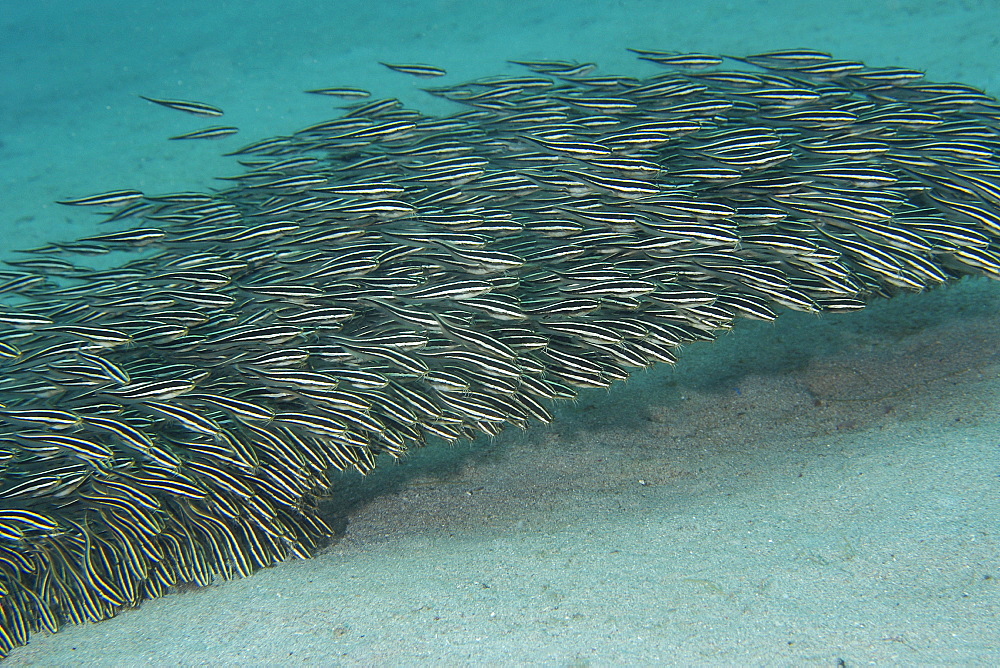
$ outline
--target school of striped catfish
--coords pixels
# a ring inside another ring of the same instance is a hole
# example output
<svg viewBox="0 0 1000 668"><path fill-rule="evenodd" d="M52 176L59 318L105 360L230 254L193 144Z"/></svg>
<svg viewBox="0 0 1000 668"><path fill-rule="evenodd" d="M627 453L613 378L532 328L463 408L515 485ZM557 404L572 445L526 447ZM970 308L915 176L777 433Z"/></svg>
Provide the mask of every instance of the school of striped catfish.
<svg viewBox="0 0 1000 668"><path fill-rule="evenodd" d="M8 258L0 282L0 654L28 642L31 633L106 618L182 584L204 585L309 554L334 533L316 509L345 469L370 472L380 457L396 458L431 438L452 442L552 418L548 406L588 388L604 388L658 362L673 363L679 345L712 338L742 317L771 321L784 308L815 313L857 311L873 299L926 290L968 275L1000 279L1000 102L972 85L931 83L916 69L871 67L805 48L738 57L635 50L638 56L661 67L649 78L599 74L592 63L518 60L518 73L426 90L456 104L451 116L429 116L351 86L307 90L345 105L341 116L233 151L243 169L220 189L167 194L121 189L61 202L92 209L122 229L32 249ZM224 113L211 104L147 97L155 105L206 118ZM446 72L431 65L384 65L403 74L435 80ZM215 125L173 139L219 139L237 130ZM131 253L112 270L87 266L88 257Z"/></svg>

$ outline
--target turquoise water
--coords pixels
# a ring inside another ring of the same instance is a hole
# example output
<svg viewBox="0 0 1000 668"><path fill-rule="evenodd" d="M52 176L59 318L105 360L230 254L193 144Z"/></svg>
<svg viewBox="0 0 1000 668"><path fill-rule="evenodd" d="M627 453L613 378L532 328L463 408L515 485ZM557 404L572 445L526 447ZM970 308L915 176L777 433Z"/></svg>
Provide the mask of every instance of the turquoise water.
<svg viewBox="0 0 1000 668"><path fill-rule="evenodd" d="M329 511L346 534L312 561L289 563L240 581L158 599L107 622L37 636L9 662L38 665L233 664L679 664L998 664L998 494L1000 285L977 279L928 295L901 298L852 316L783 316L775 325L747 324L715 344L689 346L676 368L652 371L608 392L591 391L549 425L472 444L428 449L365 479L347 476ZM389 72L378 61L422 61L446 68L452 82L515 71L509 57L593 60L610 72L648 75L654 68L634 60L624 47L739 54L806 45L874 64L924 69L932 80L960 80L1000 94L997 45L1000 5L990 2L637 2L438 2L401 3L309 2L48 2L4 4L0 21L5 66L0 81L0 181L4 251L90 234L96 221L52 201L120 188L165 192L221 187L213 179L239 170L220 153L336 115L328 99L301 94L302 89L354 84L429 112L446 112L447 104L418 90L425 82ZM170 142L165 139L208 123L145 103L138 95L217 103L241 134L218 142Z"/></svg>

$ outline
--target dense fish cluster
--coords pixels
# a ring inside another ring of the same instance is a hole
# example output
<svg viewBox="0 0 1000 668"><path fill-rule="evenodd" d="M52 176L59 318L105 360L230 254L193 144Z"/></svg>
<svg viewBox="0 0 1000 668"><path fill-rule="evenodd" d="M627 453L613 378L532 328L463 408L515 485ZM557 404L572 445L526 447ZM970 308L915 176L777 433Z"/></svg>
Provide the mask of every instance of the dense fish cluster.
<svg viewBox="0 0 1000 668"><path fill-rule="evenodd" d="M64 202L104 210L109 221L135 220L129 228L32 250L0 274L0 651L28 642L30 632L108 617L177 585L248 574L294 555L304 557L332 532L315 511L337 470L371 471L381 453L397 457L431 437L450 441L550 419L549 400L574 398L579 388L603 388L657 362L672 362L681 343L709 339L741 317L772 320L781 307L810 312L857 310L876 297L925 290L967 274L1000 278L1000 102L967 85L927 83L917 70L870 67L806 49L734 58L638 51L665 69L648 79L594 74L592 64L524 61L525 73L428 90L466 107L449 117L428 117L391 99L372 101L357 87L309 91L351 100L343 116L236 150L244 170L220 192L159 194L122 190ZM126 250L138 253L113 271L86 268L83 256ZM212 118L222 111L201 103L150 99L158 104ZM415 76L439 76L436 67L391 66Z"/></svg>

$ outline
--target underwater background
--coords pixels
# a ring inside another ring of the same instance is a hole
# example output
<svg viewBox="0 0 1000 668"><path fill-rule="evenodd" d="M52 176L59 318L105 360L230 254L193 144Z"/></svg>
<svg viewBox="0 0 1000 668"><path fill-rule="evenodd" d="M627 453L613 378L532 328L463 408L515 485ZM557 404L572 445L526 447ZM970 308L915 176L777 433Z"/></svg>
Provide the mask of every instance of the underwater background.
<svg viewBox="0 0 1000 668"><path fill-rule="evenodd" d="M675 368L659 367L557 409L555 423L476 442L426 448L365 478L346 474L326 516L345 533L309 561L292 561L249 578L169 595L102 623L66 627L56 635L37 634L7 660L11 665L496 664L597 665L701 664L855 665L866 664L1000 664L1000 510L997 448L1000 443L1000 284L968 279L928 294L899 297L850 315L783 314L775 324L744 322L714 343L688 345ZM960 81L1000 94L1000 4L990 1L796 1L384 2L5 2L0 15L0 169L2 252L93 234L97 218L52 202L123 187L156 192L204 190L239 168L224 152L338 115L330 101L301 90L354 84L432 114L455 109L420 90L427 82L388 71L378 61L430 63L448 70L447 83L519 71L508 59L560 59L599 63L602 72L649 75L656 67L636 60L626 47L740 55L801 45L875 65L920 68L933 81ZM153 106L137 96L201 100L221 106L241 134L215 142L165 141L207 123Z"/></svg>

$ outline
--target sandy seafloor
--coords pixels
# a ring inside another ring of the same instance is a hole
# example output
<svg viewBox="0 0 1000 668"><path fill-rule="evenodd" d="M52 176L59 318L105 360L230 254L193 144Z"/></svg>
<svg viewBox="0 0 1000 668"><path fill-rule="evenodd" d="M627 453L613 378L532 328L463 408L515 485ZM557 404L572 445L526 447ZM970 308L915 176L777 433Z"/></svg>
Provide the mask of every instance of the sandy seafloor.
<svg viewBox="0 0 1000 668"><path fill-rule="evenodd" d="M8 665L837 665L1000 665L1000 286L980 278L928 294L895 299L850 316L785 315L774 324L744 323L715 343L688 346L676 367L651 370L608 392L592 391L558 410L555 424L476 443L427 448L366 478L348 475L328 514L343 534L312 560L290 562L248 578L150 601L109 621L40 635L11 655ZM449 69L451 82L516 70L505 58L558 58L600 62L606 72L655 73L623 50L625 46L739 54L806 45L875 64L920 67L934 80L960 80L1000 94L1000 4L992 0L709 1L593 0L575 2L439 0L422 2L131 0L4 2L0 12L0 225L6 250L90 234L95 219L51 201L125 187L156 193L213 188L213 177L239 172L237 164L219 153L333 116L329 100L300 93L305 88L355 84L436 113L449 108L418 89L425 82L387 71L377 60L428 62ZM201 100L221 105L241 135L221 142L167 142L166 137L211 124L143 102L138 94Z"/></svg>

